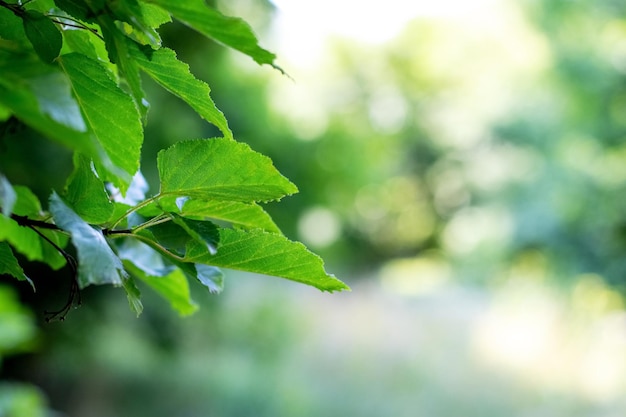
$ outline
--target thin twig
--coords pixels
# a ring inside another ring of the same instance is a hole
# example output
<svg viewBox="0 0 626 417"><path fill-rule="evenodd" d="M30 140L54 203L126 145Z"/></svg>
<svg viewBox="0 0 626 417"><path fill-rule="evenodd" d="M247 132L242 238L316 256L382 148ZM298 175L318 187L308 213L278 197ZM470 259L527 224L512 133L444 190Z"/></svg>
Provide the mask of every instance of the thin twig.
<svg viewBox="0 0 626 417"><path fill-rule="evenodd" d="M97 36L99 38L104 41L104 37L98 33L99 32L95 29L87 26L78 20L69 16L66 16L51 14L46 15L56 19L50 19L55 23L61 25L86 30ZM54 20L57 19L65 19L74 22L73 24L65 22L62 20Z"/></svg>
<svg viewBox="0 0 626 417"><path fill-rule="evenodd" d="M31 219L26 216L23 216L12 213L11 218L17 222L20 226L29 227L34 226L39 228L52 230L61 232L62 231L57 225L43 221L39 220Z"/></svg>
<svg viewBox="0 0 626 417"><path fill-rule="evenodd" d="M43 311L46 316L46 323L57 319L63 322L74 303L75 299L77 298L77 304L79 307L82 303L80 289L78 283L78 275L77 262L74 257L64 250L39 230L36 228L40 226L33 224L28 224L25 226L32 230L36 233L43 239L51 245L63 256L73 272L68 298L66 303L60 310L51 312L47 311ZM50 225L48 222L43 224Z"/></svg>
<svg viewBox="0 0 626 417"><path fill-rule="evenodd" d="M114 229L123 219L127 217L134 212L144 207L161 198L162 196L161 194L157 194L157 195L147 199L140 203L135 206L132 207L116 220L113 223L109 229Z"/></svg>

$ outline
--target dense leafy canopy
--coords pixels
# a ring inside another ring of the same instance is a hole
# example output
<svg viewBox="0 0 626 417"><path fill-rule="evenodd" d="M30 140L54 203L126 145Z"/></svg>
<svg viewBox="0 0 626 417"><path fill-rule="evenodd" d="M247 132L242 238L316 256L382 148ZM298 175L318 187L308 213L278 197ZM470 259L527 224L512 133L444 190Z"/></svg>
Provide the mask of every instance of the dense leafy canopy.
<svg viewBox="0 0 626 417"><path fill-rule="evenodd" d="M250 27L241 19L225 16L200 0L181 2L158 0L123 0L112 2L89 0L41 0L23 3L0 2L0 115L6 120L15 120L74 151L74 168L62 191L51 192L47 212L29 188L13 183L0 172L0 273L29 281L14 252L30 260L42 261L55 270L67 264L74 270L77 288L97 284L111 284L125 288L131 309L138 314L142 311L138 281L162 295L180 315L192 314L198 307L191 299L187 279L196 279L211 292L220 292L224 284L220 267L276 276L304 283L326 291L346 290L348 286L325 272L322 260L303 246L286 238L259 204L297 193L297 188L276 170L270 159L235 141L226 119L210 97L210 87L190 73L188 65L178 60L175 51L162 47L158 27L174 18L205 36L248 55L259 63L275 66L273 54L260 47ZM180 141L157 155L161 189L147 198L147 188L139 169L148 105L141 83L142 73L188 104L200 117L217 127L224 137Z"/></svg>

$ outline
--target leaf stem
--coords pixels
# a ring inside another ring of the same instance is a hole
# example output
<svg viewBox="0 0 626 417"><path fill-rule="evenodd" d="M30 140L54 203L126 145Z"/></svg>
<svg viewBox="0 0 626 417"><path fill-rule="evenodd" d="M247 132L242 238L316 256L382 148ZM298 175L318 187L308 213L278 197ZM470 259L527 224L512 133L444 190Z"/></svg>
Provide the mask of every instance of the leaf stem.
<svg viewBox="0 0 626 417"><path fill-rule="evenodd" d="M4 7L8 9L14 13L16 15L22 17L25 13L23 7L25 5L21 4L16 4L6 3L5 1L1 0L0 1L0 7Z"/></svg>
<svg viewBox="0 0 626 417"><path fill-rule="evenodd" d="M167 222L172 220L172 218L164 214L153 218L142 224L132 229L133 233L136 233L143 229Z"/></svg>
<svg viewBox="0 0 626 417"><path fill-rule="evenodd" d="M77 298L77 304L81 306L81 297L80 288L78 282L78 275L77 262L75 258L60 247L54 242L40 231L36 227L41 227L34 224L27 224L26 226L32 230L56 249L65 259L72 271L72 279L68 296L66 303L62 308L56 311L45 311L46 318L46 322L49 322L57 318L63 322L65 318L74 304L75 299ZM40 222L46 225L50 225L51 224Z"/></svg>
<svg viewBox="0 0 626 417"><path fill-rule="evenodd" d="M163 194L159 194L147 199L140 203L132 207L128 210L120 217L114 221L112 225L108 229L112 231L123 219L127 217L134 212L144 207L161 198Z"/></svg>
<svg viewBox="0 0 626 417"><path fill-rule="evenodd" d="M185 258L175 254L169 251L168 249L149 238L142 235L131 233L133 232L119 231L113 235L109 235L113 238L126 237L130 237L135 238L141 241L164 255L181 262L185 262Z"/></svg>
<svg viewBox="0 0 626 417"><path fill-rule="evenodd" d="M104 37L98 33L96 29L87 26L78 20L69 16L65 16L52 14L47 14L47 16L56 19L50 19L55 23L61 25L86 30L90 32L99 38L104 41ZM74 23L72 24L65 22L60 19L65 19ZM59 19L61 20L54 20Z"/></svg>

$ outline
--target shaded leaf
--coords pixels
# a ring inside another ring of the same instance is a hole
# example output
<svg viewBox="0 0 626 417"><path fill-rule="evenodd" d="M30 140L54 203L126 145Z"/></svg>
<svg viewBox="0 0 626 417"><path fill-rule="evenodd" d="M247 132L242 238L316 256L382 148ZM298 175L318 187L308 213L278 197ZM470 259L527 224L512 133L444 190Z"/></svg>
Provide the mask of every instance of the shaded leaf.
<svg viewBox="0 0 626 417"><path fill-rule="evenodd" d="M177 268L175 266L166 262L163 256L146 244L142 243L138 239L126 238L117 248L118 255L121 259L130 261L148 275L155 277L160 277L168 275Z"/></svg>
<svg viewBox="0 0 626 417"><path fill-rule="evenodd" d="M32 261L42 261L49 265L52 269L57 270L66 264L66 259L51 244L30 228L21 226L14 220L8 217L0 216L0 241L5 240L12 244L15 249ZM22 186L15 186L14 188L17 198L13 209L13 213L20 216L24 216L34 220L42 220L44 219L39 200L29 188ZM68 239L63 235L55 231L43 229L37 229L48 239L62 249L66 246Z"/></svg>
<svg viewBox="0 0 626 417"><path fill-rule="evenodd" d="M27 40L24 30L23 20L7 8L0 8L0 38L7 40L21 42L26 42Z"/></svg>
<svg viewBox="0 0 626 417"><path fill-rule="evenodd" d="M153 276L148 273L137 266L129 260L125 260L124 264L127 270L154 290L169 302L170 306L182 316L189 315L197 311L198 307L195 302L191 299L188 282L183 272L179 269L175 269L165 276Z"/></svg>
<svg viewBox="0 0 626 417"><path fill-rule="evenodd" d="M184 256L187 249L187 244L193 239L181 226L171 221L167 221L150 227L148 231L144 231L140 232L146 236L149 232L158 243L169 251L177 255Z"/></svg>
<svg viewBox="0 0 626 417"><path fill-rule="evenodd" d="M104 179L115 183L124 190L139 167L140 151L143 139L143 130L138 112L130 96L123 92L110 77L106 69L96 61L81 54L71 53L59 57L58 61L70 80L72 88L88 125L93 131L114 165L124 171L112 178L108 177Z"/></svg>
<svg viewBox="0 0 626 417"><path fill-rule="evenodd" d="M191 298L187 280L181 270L175 266L165 262L164 258L157 252L145 244L135 239L128 238L119 246L119 257L123 259L126 270L145 283L166 299L174 309L182 315L187 315L196 311L197 307Z"/></svg>
<svg viewBox="0 0 626 417"><path fill-rule="evenodd" d="M205 83L195 78L190 72L188 65L178 60L174 51L167 48L163 48L156 50L145 48L140 49L137 45L130 45L129 48L133 58L142 70L163 87L189 104L200 116L220 129L226 138L232 139L233 135L223 114L215 105L210 96L210 87Z"/></svg>
<svg viewBox="0 0 626 417"><path fill-rule="evenodd" d="M148 275L128 261L123 261L129 271L168 301L171 307L175 310L182 316L187 316L194 313L198 310L198 306L191 298L189 290L189 284L186 277L181 270L177 269L165 276L161 277L155 277Z"/></svg>
<svg viewBox="0 0 626 417"><path fill-rule="evenodd" d="M65 196L65 201L72 207L74 211L88 223L97 224L102 224L109 220L113 214L114 206L105 190L104 183L98 177L92 164L91 159L79 153L75 153L73 158L74 162L74 171L68 179Z"/></svg>
<svg viewBox="0 0 626 417"><path fill-rule="evenodd" d="M159 152L157 161L161 185L160 194L195 198L206 200L214 199L247 202L274 200L297 192L297 188L276 170L269 158L250 149L249 145L222 138L181 141L167 149Z"/></svg>
<svg viewBox="0 0 626 417"><path fill-rule="evenodd" d="M122 284L124 289L126 293L129 304L130 309L138 316L142 313L143 309L143 305L141 301L141 294L139 289L136 285L132 277L128 276L122 280Z"/></svg>
<svg viewBox="0 0 626 417"><path fill-rule="evenodd" d="M62 72L56 71L30 78L27 81L32 92L34 93L42 113L48 116L53 120L78 132L87 132L87 127L80 111L78 104L71 93L71 87L67 78Z"/></svg>
<svg viewBox="0 0 626 417"><path fill-rule="evenodd" d="M76 30L68 29L63 31L64 44L70 51L80 53L87 56L98 61L107 67L108 57L104 44L91 33L84 30ZM109 63L110 67L109 70L113 68L112 64Z"/></svg>
<svg viewBox="0 0 626 417"><path fill-rule="evenodd" d="M67 116L77 114L81 118L76 101L72 96L68 80L58 67L44 64L34 56L27 54L14 54L0 49L0 104L10 110L20 121L43 134L47 137L72 149L79 150L96 158L101 158L103 165L110 164L92 134L86 132L85 125L73 117ZM51 86L46 84L48 80L59 84Z"/></svg>
<svg viewBox="0 0 626 417"><path fill-rule="evenodd" d="M26 275L13 254L9 245L5 242L0 242L0 274L6 274L10 275L14 277L20 281L27 281L35 291L35 287L32 281Z"/></svg>
<svg viewBox="0 0 626 417"><path fill-rule="evenodd" d="M76 249L78 257L78 281L81 288L94 284L108 284L121 285L125 273L121 261L108 244L101 231L96 229L88 224L70 208L69 208L54 191L50 199L50 210L57 225L71 234L71 241Z"/></svg>
<svg viewBox="0 0 626 417"><path fill-rule="evenodd" d="M274 66L275 55L259 46L257 39L249 25L242 19L223 15L218 11L208 6L204 0L173 1L169 0L146 0L147 3L156 4L171 13L174 18L180 21L202 34L251 57L259 64L268 64Z"/></svg>
<svg viewBox="0 0 626 417"><path fill-rule="evenodd" d="M27 187L19 185L17 185L13 188L16 194L16 199L15 204L13 208L13 212L19 215L25 216L38 217L41 213L42 210L40 201L34 193Z"/></svg>
<svg viewBox="0 0 626 417"><path fill-rule="evenodd" d="M142 120L145 121L149 106L143 90L137 63L130 56L130 52L128 46L132 43L113 20L110 16L104 15L99 18L98 22L101 28L110 61L116 64L118 70L128 86L136 107L139 111Z"/></svg>
<svg viewBox="0 0 626 417"><path fill-rule="evenodd" d="M217 226L209 221L201 221L183 218L172 213L172 220L183 229L194 240L205 245L210 254L214 254L217 252L217 248L219 241L219 234Z"/></svg>
<svg viewBox="0 0 626 417"><path fill-rule="evenodd" d="M185 217L203 219L209 218L228 222L233 225L249 229L259 228L270 232L281 233L279 228L274 222L268 213L263 210L259 205L252 203L244 203L229 201L208 201L193 199L189 199L179 210L179 215Z"/></svg>
<svg viewBox="0 0 626 417"><path fill-rule="evenodd" d="M337 291L350 289L347 285L325 271L322 259L308 250L303 244L291 241L281 235L264 232L259 230L247 232L233 229L220 229L220 245L217 254L212 255L201 245L193 242L189 245L185 261L206 264L226 268L252 272L280 277L310 285L324 291Z"/></svg>
<svg viewBox="0 0 626 417"><path fill-rule="evenodd" d="M72 149L79 150L85 153L96 156L98 148L91 136L86 132L77 131L53 120L47 115L40 111L36 96L32 92L17 85L11 85L3 80L1 74L2 68L0 68L0 104L6 107L20 120L25 124L45 135L49 138L58 142Z"/></svg>
<svg viewBox="0 0 626 417"><path fill-rule="evenodd" d="M25 34L31 43L37 54L43 62L51 63L59 55L62 45L62 35L54 23L46 16L35 10L28 10L22 15Z"/></svg>
<svg viewBox="0 0 626 417"><path fill-rule="evenodd" d="M75 18L81 20L89 22L94 20L95 15L87 3L83 0L54 0L55 5Z"/></svg>
<svg viewBox="0 0 626 417"><path fill-rule="evenodd" d="M43 260L52 270L57 270L66 265L67 261L65 257L52 245L48 242L42 241L41 243ZM39 230L44 235L51 241L56 244L59 248L64 249L67 245L69 241L69 237L60 233L48 230Z"/></svg>
<svg viewBox="0 0 626 417"><path fill-rule="evenodd" d="M12 245L15 249L31 261L39 260L43 260L42 243L40 237L32 230L28 228L20 226L15 220L0 214L0 241L6 241Z"/></svg>
<svg viewBox="0 0 626 417"><path fill-rule="evenodd" d="M151 45L156 48L160 48L161 40L159 33L155 29L155 27L147 23L143 15L145 8L136 0L116 0L109 3L109 10L112 12L114 19L124 23L121 25L124 33L134 40L144 45Z"/></svg>
<svg viewBox="0 0 626 417"><path fill-rule="evenodd" d="M177 262L177 264L187 277L189 279L196 279L209 290L210 293L214 294L218 294L223 291L224 283L224 274L218 267L197 263L195 264L191 263Z"/></svg>

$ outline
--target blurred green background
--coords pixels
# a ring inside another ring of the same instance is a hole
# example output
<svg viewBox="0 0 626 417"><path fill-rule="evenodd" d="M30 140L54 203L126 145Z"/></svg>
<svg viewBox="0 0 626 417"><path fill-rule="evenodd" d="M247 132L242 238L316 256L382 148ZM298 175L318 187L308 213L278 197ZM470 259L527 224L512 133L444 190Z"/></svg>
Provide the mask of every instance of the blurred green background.
<svg viewBox="0 0 626 417"><path fill-rule="evenodd" d="M136 319L119 289L90 288L83 292L83 306L61 323L42 324L43 311L64 303L50 272L30 266L39 291L33 295L28 288L0 287L1 416L208 416L222 417L267 416L513 416L618 416L626 414L626 319L623 296L626 289L626 3L614 0L488 0L428 2L298 1L231 0L217 3L222 11L246 18L290 77L205 41L181 25L164 26L164 40L212 89L213 99L226 116L237 139L270 156L279 170L300 187L300 193L267 207L287 236L301 240L326 260L327 269L351 285L352 292L331 295L275 278L228 272L225 293L215 297L193 288L200 312L182 319L145 288L144 315ZM71 168L71 154L33 135L27 143L4 139L0 145L2 166L12 183L31 186L45 201L51 186L59 190ZM150 184L156 186L156 152L178 140L218 134L181 102L145 81L151 107L141 166ZM32 152L32 166L12 166L12 153Z"/></svg>

